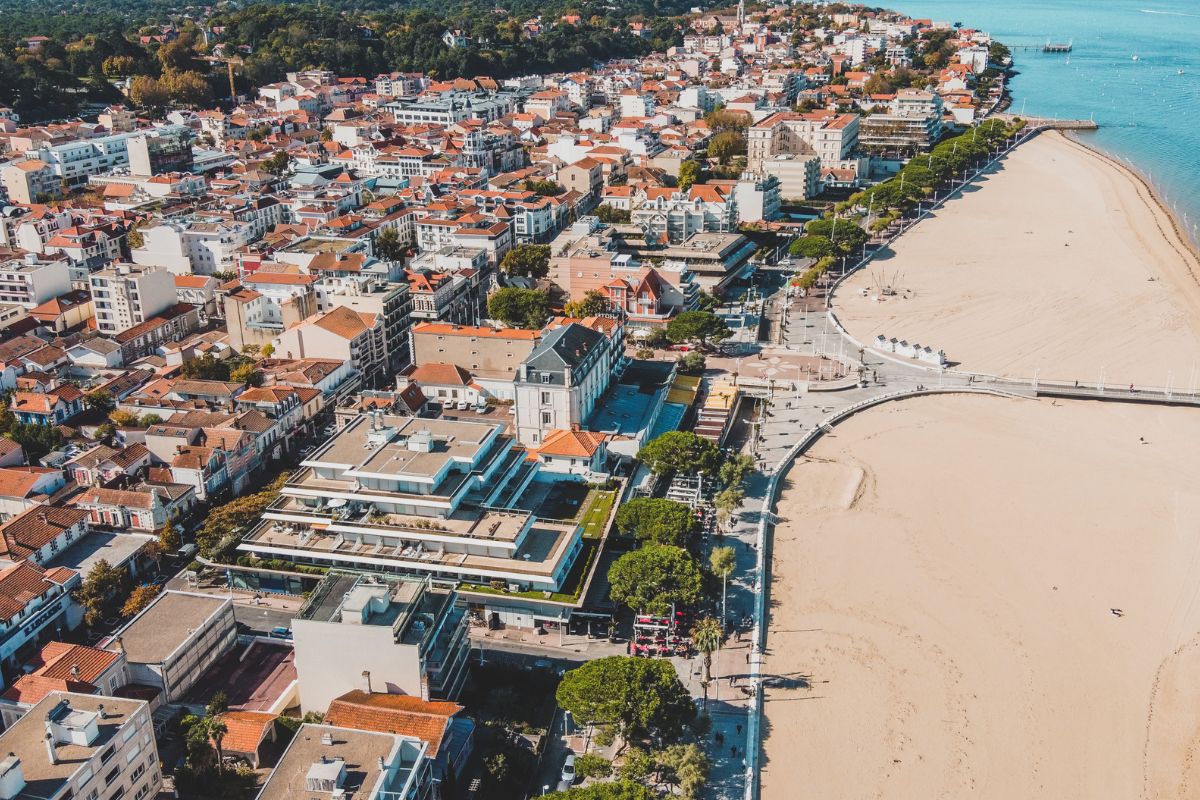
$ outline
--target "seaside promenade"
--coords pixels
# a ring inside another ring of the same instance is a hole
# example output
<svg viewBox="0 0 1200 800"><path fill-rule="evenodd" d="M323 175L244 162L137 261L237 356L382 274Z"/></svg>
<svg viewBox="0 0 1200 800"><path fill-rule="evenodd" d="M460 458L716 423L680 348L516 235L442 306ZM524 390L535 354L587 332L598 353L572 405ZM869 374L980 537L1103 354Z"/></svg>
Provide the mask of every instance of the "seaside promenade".
<svg viewBox="0 0 1200 800"><path fill-rule="evenodd" d="M969 393L1033 399L1041 397L1195 407L1200 407L1197 391L1168 387L1040 380L1037 374L1024 378L1005 378L973 371L942 368L872 349L843 328L834 303L838 287L850 276L870 263L874 255L948 202L962 196L962 190L1014 148L1047 130L1095 127L1090 120L1031 120L1028 128L993 159L910 218L901 221L872 241L861 258L838 275L820 302L821 309L795 299L783 303L782 333L774 347L766 347L760 355L768 361L798 354L840 360L851 379L836 383L838 389L811 390L805 383L780 379L773 386L746 388L766 399L766 410L747 450L756 457L760 469L748 486L746 503L731 534L739 546L738 567L731 580L742 603L750 602L754 627L750 638L731 657L723 653L718 675L726 676L738 669L737 658L744 659L738 676L744 688L740 696L719 706L713 722L724 732L724 746L729 749L729 729L745 719L744 738L734 753L716 752L710 797L754 799L759 796L764 688L795 680L795 676L767 674L763 667L770 644L768 634L771 587L769 569L773 528L776 521L773 510L781 478L790 464L841 421L865 409L895 400L941 393Z"/></svg>

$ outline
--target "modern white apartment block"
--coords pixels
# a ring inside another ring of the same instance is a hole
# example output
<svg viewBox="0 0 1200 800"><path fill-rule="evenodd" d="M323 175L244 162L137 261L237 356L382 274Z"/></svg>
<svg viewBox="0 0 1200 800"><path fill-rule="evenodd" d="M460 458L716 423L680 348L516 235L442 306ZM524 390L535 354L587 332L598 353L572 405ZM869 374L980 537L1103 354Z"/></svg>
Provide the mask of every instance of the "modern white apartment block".
<svg viewBox="0 0 1200 800"><path fill-rule="evenodd" d="M337 567L416 574L480 584L499 582L520 591L559 591L583 545L578 525L542 521L525 511L509 507L532 480L537 468L501 424L392 416L379 412L357 417L305 459L264 514L264 520L246 536L237 548L254 556Z"/></svg>
<svg viewBox="0 0 1200 800"><path fill-rule="evenodd" d="M28 253L21 259L12 259L0 265L0 304L14 304L32 308L71 291L70 271L66 259L43 260L35 253Z"/></svg>
<svg viewBox="0 0 1200 800"><path fill-rule="evenodd" d="M456 699L466 679L469 645L466 608L458 603L454 583L435 582L427 576L401 576L378 573L363 574L332 571L317 585L292 623L302 710L324 712L335 698L354 690L400 694L426 699Z"/></svg>
<svg viewBox="0 0 1200 800"><path fill-rule="evenodd" d="M97 328L101 333L110 335L129 329L150 319L176 304L177 298L174 275L165 269L122 263L117 263L90 275L89 280Z"/></svg>
<svg viewBox="0 0 1200 800"><path fill-rule="evenodd" d="M108 800L144 800L155 797L161 789L162 781L149 704L144 701L75 693L51 692L0 736L0 751L7 754L0 762L0 799L5 800L92 800L102 797Z"/></svg>

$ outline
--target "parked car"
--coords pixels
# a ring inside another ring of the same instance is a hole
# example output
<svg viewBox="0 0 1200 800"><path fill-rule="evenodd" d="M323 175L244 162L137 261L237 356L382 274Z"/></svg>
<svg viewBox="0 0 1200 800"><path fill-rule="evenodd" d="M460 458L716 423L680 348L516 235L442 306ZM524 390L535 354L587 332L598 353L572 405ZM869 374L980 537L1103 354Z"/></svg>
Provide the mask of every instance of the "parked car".
<svg viewBox="0 0 1200 800"><path fill-rule="evenodd" d="M271 638L284 639L288 640L292 639L292 632L289 628L282 626L276 626L267 634Z"/></svg>
<svg viewBox="0 0 1200 800"><path fill-rule="evenodd" d="M470 407L470 403L466 400L460 400L455 403L455 409L462 411L468 410Z"/></svg>
<svg viewBox="0 0 1200 800"><path fill-rule="evenodd" d="M574 753L569 753L566 757L562 768L561 777L562 782L572 786L576 777L576 772L575 768L576 756Z"/></svg>

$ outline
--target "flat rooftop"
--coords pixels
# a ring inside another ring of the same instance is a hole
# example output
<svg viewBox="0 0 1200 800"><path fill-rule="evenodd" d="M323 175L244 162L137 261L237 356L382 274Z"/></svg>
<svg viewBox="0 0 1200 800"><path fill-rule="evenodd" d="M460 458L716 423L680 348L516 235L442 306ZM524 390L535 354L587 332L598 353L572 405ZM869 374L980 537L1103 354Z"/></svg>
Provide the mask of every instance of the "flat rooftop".
<svg viewBox="0 0 1200 800"><path fill-rule="evenodd" d="M20 760L27 786L11 800L42 800L56 795L88 759L112 740L122 726L143 706L145 702L98 695L51 692L0 736L0 752L15 754ZM58 704L61 699L68 700L72 712L98 713L100 704L104 706L105 718L98 721L98 735L91 745L59 743L55 746L58 764L51 764L46 751L46 717Z"/></svg>
<svg viewBox="0 0 1200 800"><path fill-rule="evenodd" d="M267 509L268 513L313 516L313 524L352 525L395 537L414 539L429 539L448 536L514 543L529 520L529 514L517 509L504 510L461 507L448 517L429 517L390 513L379 515L370 508L354 508L353 504L333 510L306 506L299 497L281 494ZM295 486L317 488L334 482L301 475Z"/></svg>
<svg viewBox="0 0 1200 800"><path fill-rule="evenodd" d="M348 251L359 244L358 239L327 239L311 237L299 240L290 244L279 252L284 253L291 252L309 254L332 253L338 254Z"/></svg>
<svg viewBox="0 0 1200 800"><path fill-rule="evenodd" d="M410 476L431 478L439 474L449 461L472 463L479 455L483 446L501 426L487 423L383 415L381 431L373 431L375 417L364 415L353 421L306 459L304 463L397 477ZM412 437L426 435L433 439L430 452L412 448ZM385 444L375 444L373 440L391 437Z"/></svg>
<svg viewBox="0 0 1200 800"><path fill-rule="evenodd" d="M106 649L115 649L118 637L130 663L161 663L179 648L191 634L231 601L227 598L169 590L162 593L149 607L116 633L108 642Z"/></svg>
<svg viewBox="0 0 1200 800"><path fill-rule="evenodd" d="M494 557L474 554L443 552L430 548L417 549L403 541L397 543L377 542L331 532L310 534L306 530L304 541L300 531L283 527L271 520L265 520L250 533L238 547L240 551L261 554L284 551L300 553L317 560L350 557L361 563L389 567L409 565L414 569L472 574L510 573L528 575L532 578L549 578L564 556L578 525L535 521L512 557Z"/></svg>
<svg viewBox="0 0 1200 800"><path fill-rule="evenodd" d="M379 760L389 761L398 739L393 735L353 730L322 725L305 724L300 729L257 797L257 800L330 800L330 792L308 791L306 784L310 770L325 760L327 766L339 759L344 760L344 777L338 788L344 790L347 800L361 800L374 787L382 773L378 766ZM325 733L329 734L328 744L322 742Z"/></svg>

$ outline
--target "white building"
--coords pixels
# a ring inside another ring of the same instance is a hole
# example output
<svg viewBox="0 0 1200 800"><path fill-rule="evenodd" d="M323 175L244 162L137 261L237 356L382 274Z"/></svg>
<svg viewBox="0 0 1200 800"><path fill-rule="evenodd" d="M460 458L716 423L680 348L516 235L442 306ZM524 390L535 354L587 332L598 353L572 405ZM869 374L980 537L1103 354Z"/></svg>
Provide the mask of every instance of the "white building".
<svg viewBox="0 0 1200 800"><path fill-rule="evenodd" d="M403 694L424 699L455 699L465 682L469 649L465 608L458 604L453 584L435 583L428 578L334 572L320 582L292 623L302 710L323 712L336 697L369 684L367 691ZM331 651L340 654L338 658L329 658Z"/></svg>
<svg viewBox="0 0 1200 800"><path fill-rule="evenodd" d="M21 260L14 259L0 265L0 304L14 304L32 308L71 291L70 271L65 259L41 260L36 253L29 253Z"/></svg>
<svg viewBox="0 0 1200 800"><path fill-rule="evenodd" d="M760 175L752 173L744 173L734 188L733 196L736 207L737 219L739 223L748 223L773 220L779 218L782 193L780 180L772 175Z"/></svg>
<svg viewBox="0 0 1200 800"><path fill-rule="evenodd" d="M94 798L144 800L158 796L162 782L150 708L146 701L55 691L47 695L0 736L0 748L8 755L0 761L0 797L4 800L58 800Z"/></svg>
<svg viewBox="0 0 1200 800"><path fill-rule="evenodd" d="M131 328L152 318L176 304L177 298L174 276L171 272L158 268L119 263L92 274L89 279L98 331L111 335Z"/></svg>
<svg viewBox="0 0 1200 800"><path fill-rule="evenodd" d="M254 240L255 227L252 223L214 218L208 219L199 217L181 221L172 220L142 229L143 247L130 250L132 258L136 264L163 267L175 274L193 274L206 275L232 269L234 253Z"/></svg>
<svg viewBox="0 0 1200 800"><path fill-rule="evenodd" d="M608 388L614 372L614 350L623 350L623 344L616 344L600 331L575 323L548 330L518 370L515 386L516 397L515 424L518 438L522 444L533 447L540 445L550 431L583 426L592 414L598 400Z"/></svg>

